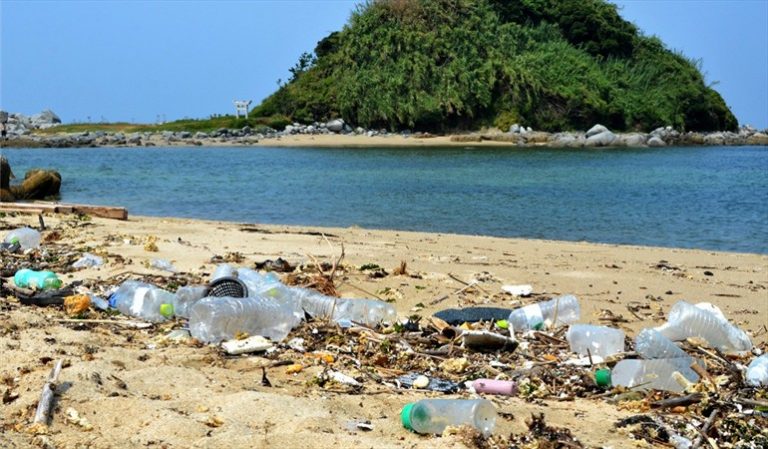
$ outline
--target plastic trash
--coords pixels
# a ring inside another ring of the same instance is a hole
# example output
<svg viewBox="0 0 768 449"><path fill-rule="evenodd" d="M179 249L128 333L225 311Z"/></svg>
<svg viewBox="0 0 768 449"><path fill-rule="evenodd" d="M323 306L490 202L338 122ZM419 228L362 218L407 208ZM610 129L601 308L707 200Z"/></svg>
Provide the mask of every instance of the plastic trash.
<svg viewBox="0 0 768 449"><path fill-rule="evenodd" d="M523 331L533 329L540 329L555 326L572 324L579 320L580 316L580 308L578 300L575 296L570 295L566 295L543 302L528 305L524 307L512 311L507 319L515 331Z"/></svg>
<svg viewBox="0 0 768 449"><path fill-rule="evenodd" d="M472 388L478 393L485 393L489 394L513 396L517 394L518 390L517 384L512 381L489 379L477 379L472 382Z"/></svg>
<svg viewBox="0 0 768 449"><path fill-rule="evenodd" d="M90 303L91 305L98 309L103 310L108 310L109 308L109 302L103 298L99 297L100 296L90 295L89 293Z"/></svg>
<svg viewBox="0 0 768 449"><path fill-rule="evenodd" d="M384 322L391 323L397 321L397 314L395 309L392 305L382 301L367 299L354 299L329 297L307 289L297 289L302 309L314 318L329 319L345 327L350 327L353 322L372 327Z"/></svg>
<svg viewBox="0 0 768 449"><path fill-rule="evenodd" d="M293 309L268 298L262 297L233 298L229 297L209 297L197 301L192 307L190 313L189 326L192 336L204 342L211 343L217 343L234 338L237 334L244 333L251 335L260 335L269 338L273 341L282 341L292 329L294 321Z"/></svg>
<svg viewBox="0 0 768 449"><path fill-rule="evenodd" d="M409 430L422 434L441 434L447 426L469 425L475 428L488 438L493 431L497 415L496 409L490 401L483 399L466 400L462 399L425 399L420 401L405 405L401 412L401 420L404 427Z"/></svg>
<svg viewBox="0 0 768 449"><path fill-rule="evenodd" d="M261 336L257 335L240 340L229 340L222 343L221 346L227 354L234 355L256 352L263 352L273 347L273 343Z"/></svg>
<svg viewBox="0 0 768 449"><path fill-rule="evenodd" d="M615 354L624 352L624 332L619 329L603 326L599 326L583 324L575 324L570 326L566 334L566 338L570 345L571 351L580 355L594 355L602 357L607 357Z"/></svg>
<svg viewBox="0 0 768 449"><path fill-rule="evenodd" d="M89 253L84 253L82 257L72 264L72 268L88 268L103 265L103 258L99 256Z"/></svg>
<svg viewBox="0 0 768 449"><path fill-rule="evenodd" d="M18 242L23 252L30 249L38 248L42 237L38 231L28 227L24 227L12 231L6 235L4 242L10 244Z"/></svg>
<svg viewBox="0 0 768 449"><path fill-rule="evenodd" d="M200 300L207 296L207 292L208 288L204 286L186 286L178 289L175 294L174 298L172 302L174 315L184 318L189 318L191 306Z"/></svg>
<svg viewBox="0 0 768 449"><path fill-rule="evenodd" d="M527 284L523 285L502 285L501 290L514 296L529 296L532 294L533 290L532 286Z"/></svg>
<svg viewBox="0 0 768 449"><path fill-rule="evenodd" d="M764 386L768 386L768 353L754 359L748 366L746 374L746 380L748 385L757 387Z"/></svg>
<svg viewBox="0 0 768 449"><path fill-rule="evenodd" d="M29 269L21 269L14 274L14 282L18 287L35 289L40 290L49 290L61 288L62 282L53 271L37 271Z"/></svg>
<svg viewBox="0 0 768 449"><path fill-rule="evenodd" d="M680 348L672 341L654 329L646 328L639 333L635 339L635 349L638 355L645 359L678 358L691 358L691 356Z"/></svg>
<svg viewBox="0 0 768 449"><path fill-rule="evenodd" d="M174 273L178 272L177 268L169 261L162 259L152 259L150 265L153 268Z"/></svg>
<svg viewBox="0 0 768 449"><path fill-rule="evenodd" d="M408 388L406 389L416 388L445 393L455 393L462 389L460 384L449 380L425 376L419 373L408 373L397 378L397 382L401 388Z"/></svg>
<svg viewBox="0 0 768 449"><path fill-rule="evenodd" d="M214 281L220 278L227 277L237 277L237 269L228 264L221 264L216 267L214 272L211 277L211 281Z"/></svg>
<svg viewBox="0 0 768 449"><path fill-rule="evenodd" d="M688 383L696 383L700 378L690 367L694 361L689 358L673 358L671 359L663 359L641 360L637 359L623 360L617 363L610 374L612 385L645 390L653 389L680 393L684 391Z"/></svg>
<svg viewBox="0 0 768 449"><path fill-rule="evenodd" d="M13 254L18 252L21 250L21 246L18 241L15 241L11 243L4 242L0 243L0 251L8 252Z"/></svg>
<svg viewBox="0 0 768 449"><path fill-rule="evenodd" d="M671 340L680 341L692 337L698 337L706 340L709 345L725 352L745 352L751 350L752 344L747 334L726 320L720 311L713 306L705 303L694 306L684 301L679 301L670 310L667 323L655 329Z"/></svg>
<svg viewBox="0 0 768 449"><path fill-rule="evenodd" d="M497 351L499 350L511 352L517 348L518 343L514 338L489 331L463 331L461 334L463 347L479 351Z"/></svg>
<svg viewBox="0 0 768 449"><path fill-rule="evenodd" d="M126 281L110 296L109 300L110 306L117 309L122 313L129 316L138 317L151 322L162 322L173 315L173 305L175 295L150 284L137 281Z"/></svg>
<svg viewBox="0 0 768 449"><path fill-rule="evenodd" d="M512 311L512 309L492 307L470 307L461 309L444 309L432 315L452 325L460 325L466 322L470 323L482 321L486 321L493 322L507 319Z"/></svg>

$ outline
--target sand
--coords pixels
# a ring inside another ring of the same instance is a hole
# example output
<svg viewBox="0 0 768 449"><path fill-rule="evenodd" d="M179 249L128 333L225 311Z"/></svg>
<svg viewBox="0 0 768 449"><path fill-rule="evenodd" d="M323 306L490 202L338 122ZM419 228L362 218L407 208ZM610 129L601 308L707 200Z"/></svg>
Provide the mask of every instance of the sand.
<svg viewBox="0 0 768 449"><path fill-rule="evenodd" d="M143 265L155 257L170 260L180 270L206 275L214 269L211 257L237 251L244 256L243 266L279 256L293 263L337 260L343 241L349 272L339 289L343 296L362 297L361 289L393 300L401 317L417 313L426 316L442 308L486 304L512 308L528 301L500 293L502 284L531 284L535 292L550 295L570 293L581 299L583 321L598 324L604 314L622 315L629 322L616 324L632 336L641 328L659 325L658 312L667 312L677 300L712 302L721 308L727 317L751 334L754 342L765 347L768 335L768 256L762 255L646 247L343 228L296 227L137 217L124 222L95 218L76 227L62 227L62 240L82 249L108 253L106 266L79 271L64 279L104 279L122 272L163 274ZM420 436L401 429L398 414L405 403L432 395L424 392L366 390L354 396L309 385L322 366L310 364L298 374L286 374L283 366L266 370L273 387L261 386L261 366L267 360L257 355L224 359L214 346L161 345L153 339L169 330L124 330L111 326L66 326L53 321L64 316L58 309L23 306L12 298L0 299L0 377L6 382L1 388L19 396L1 407L0 447L39 447L41 440L25 432L54 359L63 358L69 363L60 376L58 405L45 440L59 448L158 447L178 448L241 447L314 448L332 447L401 448L466 447L457 436ZM492 398L504 416L497 420L496 435L525 432L524 419L533 412L545 412L548 423L569 428L587 447L632 447L626 436L612 427L617 419L635 414L599 399L567 401ZM408 272L421 278L391 275L374 280L355 268L373 262L390 271L405 260ZM93 426L92 431L66 420L66 409L73 408ZM0 219L0 223L36 225L38 217L22 215ZM453 278L467 282L479 278L481 288L454 295L463 285ZM158 253L145 251L143 241L148 236L157 236ZM372 432L348 427L353 420L370 420ZM47 216L48 226L57 227L70 216ZM434 305L428 303L445 295L450 297ZM634 313L627 308L631 304L643 306ZM428 306L415 313L414 309L419 302ZM351 372L352 367L341 364L340 371Z"/></svg>

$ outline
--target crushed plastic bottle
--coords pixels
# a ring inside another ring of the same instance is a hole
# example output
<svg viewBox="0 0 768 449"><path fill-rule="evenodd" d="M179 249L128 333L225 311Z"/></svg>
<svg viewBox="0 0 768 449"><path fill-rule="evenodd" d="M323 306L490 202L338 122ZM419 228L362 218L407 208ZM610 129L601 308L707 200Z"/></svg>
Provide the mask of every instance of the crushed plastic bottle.
<svg viewBox="0 0 768 449"><path fill-rule="evenodd" d="M234 298L228 297L208 297L198 301L191 307L189 325L192 336L206 343L216 343L234 338L238 334L260 335L269 338L274 341L282 341L292 329L294 321L293 309L271 299L263 297Z"/></svg>
<svg viewBox="0 0 768 449"><path fill-rule="evenodd" d="M691 358L691 356L684 351L668 338L663 335L655 329L647 328L641 331L635 338L635 349L638 355L645 359L682 358Z"/></svg>
<svg viewBox="0 0 768 449"><path fill-rule="evenodd" d="M555 326L572 324L579 320L580 316L580 308L578 300L575 296L567 295L542 302L528 305L512 311L507 319L515 331L523 331L533 329L540 329Z"/></svg>
<svg viewBox="0 0 768 449"><path fill-rule="evenodd" d="M487 437L493 432L497 415L496 409L490 401L483 399L426 399L405 405L401 412L401 420L404 427L409 430L422 434L442 434L446 427L450 426L467 425L474 427Z"/></svg>
<svg viewBox="0 0 768 449"><path fill-rule="evenodd" d="M10 244L19 243L22 251L30 249L38 248L42 237L38 231L28 227L23 227L12 231L6 235L4 242Z"/></svg>
<svg viewBox="0 0 768 449"><path fill-rule="evenodd" d="M173 308L173 315L184 318L189 318L191 306L206 296L207 291L207 287L203 286L187 286L183 287L180 287L176 292L172 302Z"/></svg>
<svg viewBox="0 0 768 449"><path fill-rule="evenodd" d="M72 268L88 268L103 265L103 258L99 256L89 253L84 253L82 257L72 264Z"/></svg>
<svg viewBox="0 0 768 449"><path fill-rule="evenodd" d="M725 352L745 352L752 349L752 344L747 334L737 327L728 322L718 309L713 310L714 306L705 303L694 306L684 301L679 301L670 310L667 323L655 329L671 340L680 341L692 337L698 337L707 341L709 345Z"/></svg>
<svg viewBox="0 0 768 449"><path fill-rule="evenodd" d="M177 273L178 270L170 261L162 259L152 259L150 265L151 267L156 269L173 273Z"/></svg>
<svg viewBox="0 0 768 449"><path fill-rule="evenodd" d="M684 391L688 383L696 383L700 377L691 368L693 360L689 358L672 358L670 359L653 359L649 360L631 359L626 359L617 363L611 372L611 381L613 386L622 386L639 390L660 390L680 393Z"/></svg>
<svg viewBox="0 0 768 449"><path fill-rule="evenodd" d="M14 282L18 287L35 289L40 290L48 290L61 288L62 282L54 272L50 271L37 271L29 269L21 269L14 274Z"/></svg>
<svg viewBox="0 0 768 449"><path fill-rule="evenodd" d="M300 291L299 296L303 310L314 318L329 319L344 327L350 327L354 322L371 327L378 325L383 322L392 323L397 320L397 314L395 309L392 305L382 301L367 299L355 299L330 297L307 289L295 289Z"/></svg>
<svg viewBox="0 0 768 449"><path fill-rule="evenodd" d="M575 324L570 326L566 334L566 338L570 345L571 351L583 356L590 355L594 356L607 357L615 354L624 352L624 332L619 329L603 326L599 326L583 324Z"/></svg>
<svg viewBox="0 0 768 449"><path fill-rule="evenodd" d="M121 313L131 316L138 317L151 322L161 322L174 315L173 306L175 296L171 293L147 283L136 281L126 281L110 296L109 301L111 307L118 309Z"/></svg>
<svg viewBox="0 0 768 449"><path fill-rule="evenodd" d="M763 354L763 355L754 359L748 366L746 374L746 381L749 386L762 387L768 386L768 354Z"/></svg>

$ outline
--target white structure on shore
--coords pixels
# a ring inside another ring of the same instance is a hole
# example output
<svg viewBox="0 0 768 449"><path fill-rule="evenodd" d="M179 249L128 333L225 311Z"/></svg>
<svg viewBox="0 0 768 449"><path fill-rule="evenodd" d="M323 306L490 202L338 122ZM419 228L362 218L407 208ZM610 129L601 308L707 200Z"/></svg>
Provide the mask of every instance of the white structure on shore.
<svg viewBox="0 0 768 449"><path fill-rule="evenodd" d="M236 117L239 118L241 112L243 113L245 118L247 119L248 117L248 113L249 105L250 105L252 101L250 100L236 100L235 99L234 104L236 108Z"/></svg>

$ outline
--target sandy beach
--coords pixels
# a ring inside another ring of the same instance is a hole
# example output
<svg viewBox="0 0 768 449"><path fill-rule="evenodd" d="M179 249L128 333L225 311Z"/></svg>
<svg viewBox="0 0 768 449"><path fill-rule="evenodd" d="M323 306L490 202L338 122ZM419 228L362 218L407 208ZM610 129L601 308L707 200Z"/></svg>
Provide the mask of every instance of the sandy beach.
<svg viewBox="0 0 768 449"><path fill-rule="evenodd" d="M559 294L574 294L581 300L582 322L618 326L631 338L642 328L660 325L676 300L715 303L733 323L749 332L754 344L765 350L768 339L768 255L646 247L345 228L297 227L138 217L123 222L96 218L84 221L65 215L46 217L47 234L58 233L50 244L69 244L79 253L86 251L105 256L105 265L63 275L63 281L85 280L89 285L105 285L119 277L166 276L170 274L147 266L152 259L167 259L179 270L206 279L219 260L240 260L235 265L253 267L255 263L280 257L293 264L335 261L345 249L336 286L342 297L377 297L392 301L401 318L416 314L426 317L441 309L475 305L489 305L512 308ZM0 446L8 448L47 447L68 448L159 447L280 447L291 448L354 447L389 448L476 447L457 434L440 437L421 436L402 429L398 415L404 403L440 394L391 388L365 377L343 349L336 354L333 369L365 379L363 391L352 393L312 382L325 367L316 357L283 348L276 357L304 365L299 373L288 374L284 365L265 369L272 386L262 386L262 368L276 359L258 355L225 357L217 347L170 343L160 338L182 323L166 323L143 331L106 324L82 325L56 322L67 317L61 308L25 306L12 297L0 298L0 340L4 397L0 425ZM568 428L587 447L634 447L627 435L613 426L617 420L637 413L600 399L559 400L491 397L500 413L494 436L527 433L525 421L531 414L543 412L549 425ZM56 358L66 360L59 382L57 406L48 432L40 437L27 432L43 384ZM535 298L515 298L501 291L503 284L532 284ZM36 215L0 217L1 230L38 223ZM321 136L304 136L263 143L321 146ZM388 273L376 279L360 266L377 264ZM65 416L70 407L89 422L87 426ZM374 430L364 431L349 424L359 420L369 421ZM435 143L436 139L407 139L409 144ZM86 318L116 319L94 310ZM405 261L408 275L392 274ZM355 139L334 137L333 147ZM156 243L157 251L147 251L148 238ZM549 354L557 360L568 359L567 354ZM464 284L475 280L478 287L466 288ZM396 139L381 138L382 145Z"/></svg>

